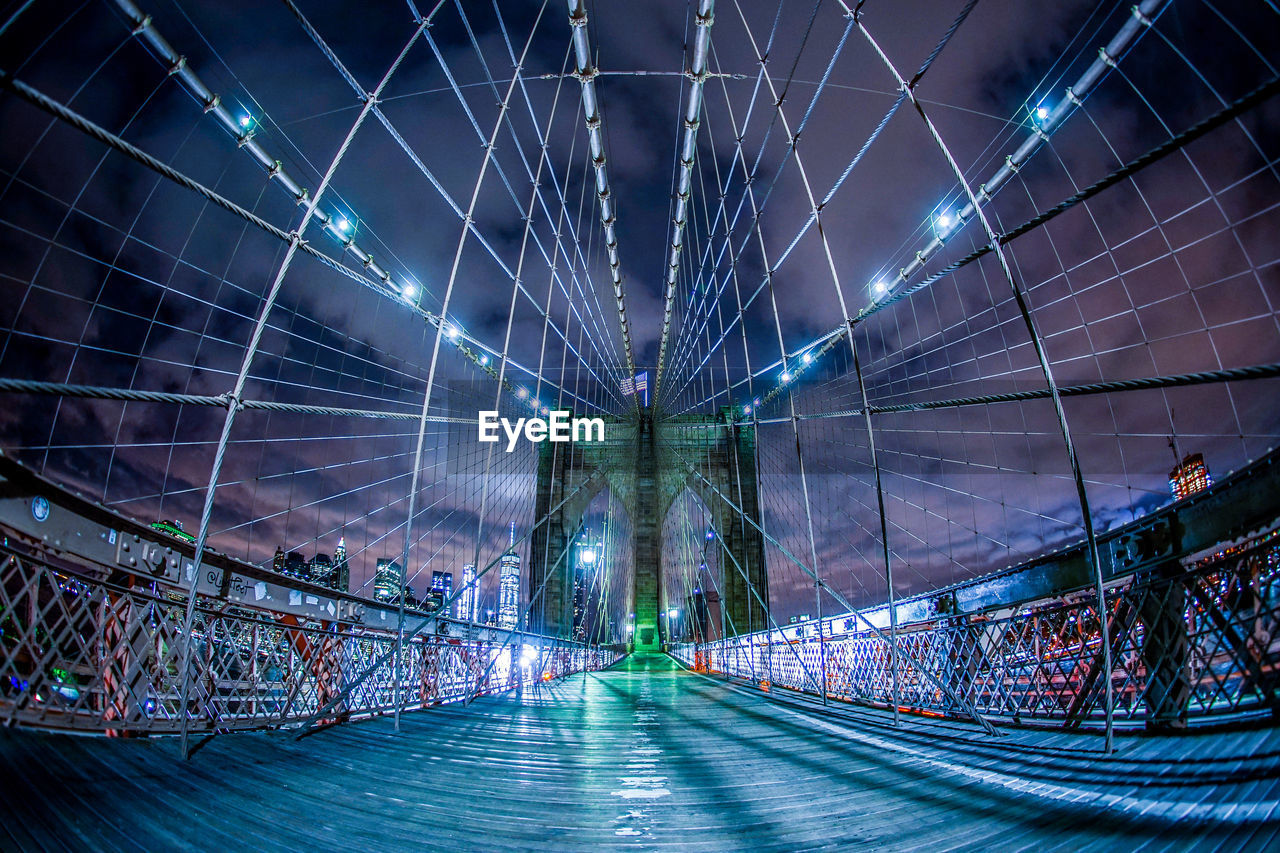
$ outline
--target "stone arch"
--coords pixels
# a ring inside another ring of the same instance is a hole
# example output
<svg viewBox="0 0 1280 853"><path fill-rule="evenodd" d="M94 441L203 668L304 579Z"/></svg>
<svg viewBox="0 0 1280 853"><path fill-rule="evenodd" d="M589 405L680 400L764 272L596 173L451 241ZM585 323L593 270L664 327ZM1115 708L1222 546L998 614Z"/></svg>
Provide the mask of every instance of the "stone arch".
<svg viewBox="0 0 1280 853"><path fill-rule="evenodd" d="M658 614L661 595L662 527L676 497L687 487L709 508L718 537L726 620L739 634L759 630L767 625L768 592L762 535L756 526L760 519L760 494L755 462L755 427L736 423L725 409L713 416L656 417L646 408L636 416L608 421L605 442L540 446L535 518L551 517L533 533L529 588L532 595L545 581L545 606L531 608L530 629L556 636L567 635L572 623L566 617L572 593L558 564L589 504L607 484L619 499L633 524L635 643L637 649L659 649L662 643ZM701 476L689 472L692 464Z"/></svg>

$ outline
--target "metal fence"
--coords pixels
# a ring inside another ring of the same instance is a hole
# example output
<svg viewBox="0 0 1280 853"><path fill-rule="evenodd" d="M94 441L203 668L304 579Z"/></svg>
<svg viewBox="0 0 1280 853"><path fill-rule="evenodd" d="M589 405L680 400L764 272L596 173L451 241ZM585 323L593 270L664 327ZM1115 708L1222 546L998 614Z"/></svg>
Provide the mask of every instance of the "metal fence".
<svg viewBox="0 0 1280 853"><path fill-rule="evenodd" d="M184 643L185 592L140 574L116 572L106 581L24 551L6 536L0 551L0 719L6 723L101 732L118 735L180 732L185 714L190 732L228 731L283 726L307 721L354 683L351 693L324 715L326 720L344 720L394 710L396 705L395 658L396 631L349 622L301 617L241 603L199 596L189 653ZM621 656L616 651L528 634L513 633L441 619L432 634L406 638L401 650L399 696L403 708L419 708L505 691L579 672L603 669ZM424 617L410 614L407 625L415 626ZM373 666L375 671L357 684L357 677Z"/></svg>
<svg viewBox="0 0 1280 853"><path fill-rule="evenodd" d="M963 717L962 697L981 715L1013 722L1049 722L1070 728L1104 717L1104 691L1112 690L1117 722L1179 727L1193 721L1275 709L1280 671L1280 594L1280 530L1185 565L1175 560L1108 585L1106 598L1114 668L1105 673L1097 597L1090 591L959 617L898 625L898 706L904 710ZM673 647L673 654L695 669L813 693L824 689L830 698L889 707L894 703L892 654L888 640L869 630L820 635L810 625L811 635L797 637L774 631ZM924 675L928 669L948 690Z"/></svg>

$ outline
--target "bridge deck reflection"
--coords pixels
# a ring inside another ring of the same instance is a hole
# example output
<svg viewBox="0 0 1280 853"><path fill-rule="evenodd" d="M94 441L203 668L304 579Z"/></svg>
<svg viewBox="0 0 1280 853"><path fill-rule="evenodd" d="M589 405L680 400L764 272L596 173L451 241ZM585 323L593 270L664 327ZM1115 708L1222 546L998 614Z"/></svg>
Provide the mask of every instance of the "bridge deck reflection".
<svg viewBox="0 0 1280 853"><path fill-rule="evenodd" d="M880 713L846 707L825 713L806 698L769 696L681 670L666 656L632 656L611 671L581 675L517 696L493 697L404 716L399 735L387 717L334 727L299 740L287 731L238 734L211 739L184 765L173 739L124 740L0 730L0 847L98 849L579 849L668 847L682 850L850 848L865 845L894 849L1102 849L1163 847L1262 848L1277 843L1280 785L1280 730L1196 732L1182 737L1121 736L1113 757L1097 754L1098 737L1020 730L994 739L960 723L907 719L899 732Z"/></svg>

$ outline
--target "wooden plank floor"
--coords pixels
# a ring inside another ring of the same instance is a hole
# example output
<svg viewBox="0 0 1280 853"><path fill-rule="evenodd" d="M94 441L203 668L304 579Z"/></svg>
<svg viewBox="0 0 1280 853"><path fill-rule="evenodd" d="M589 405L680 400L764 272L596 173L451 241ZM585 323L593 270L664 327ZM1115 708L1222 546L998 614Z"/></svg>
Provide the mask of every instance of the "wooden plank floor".
<svg viewBox="0 0 1280 853"><path fill-rule="evenodd" d="M1272 728L1171 737L1121 736L1115 756L1100 757L1097 738L1021 731L992 739L965 725L906 719L900 731L882 714L850 709L825 714L805 700L780 699L683 671L665 657L634 657L611 671L573 678L522 697L503 697L404 715L400 734L386 718L336 727L298 740L286 731L216 737L184 764L172 739L121 740L0 730L0 849L159 850L593 850L606 849L747 850L860 849L915 850L1100 850L1267 849L1280 845L1280 734Z"/></svg>

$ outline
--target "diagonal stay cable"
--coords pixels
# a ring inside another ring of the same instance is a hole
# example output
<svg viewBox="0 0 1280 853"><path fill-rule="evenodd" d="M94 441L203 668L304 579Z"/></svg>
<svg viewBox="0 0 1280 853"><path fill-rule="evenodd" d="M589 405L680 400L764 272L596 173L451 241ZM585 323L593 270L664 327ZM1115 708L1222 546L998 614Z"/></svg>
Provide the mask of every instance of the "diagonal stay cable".
<svg viewBox="0 0 1280 853"><path fill-rule="evenodd" d="M768 533L714 484L700 473L679 451L672 448L673 452L695 477L702 481L711 491L759 532L771 544L812 579L835 600L862 621L883 642L888 644L889 640L883 631L874 625L837 590L826 583L808 566L793 554L779 541ZM916 664L923 675L959 705L991 735L1000 735L999 731L963 696L959 694L934 673L930 667L917 660Z"/></svg>
<svg viewBox="0 0 1280 853"><path fill-rule="evenodd" d="M1280 76L1272 79L1230 103L1227 107L1209 116L1137 157L1090 185L1000 236L996 242L1002 246L1030 232L1096 195L1185 147L1189 144L1263 103L1280 92ZM989 242L915 284L863 309L848 322L857 323L952 274L960 269L994 251L994 246Z"/></svg>

